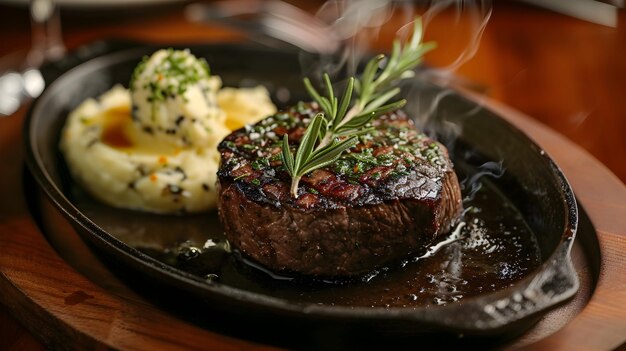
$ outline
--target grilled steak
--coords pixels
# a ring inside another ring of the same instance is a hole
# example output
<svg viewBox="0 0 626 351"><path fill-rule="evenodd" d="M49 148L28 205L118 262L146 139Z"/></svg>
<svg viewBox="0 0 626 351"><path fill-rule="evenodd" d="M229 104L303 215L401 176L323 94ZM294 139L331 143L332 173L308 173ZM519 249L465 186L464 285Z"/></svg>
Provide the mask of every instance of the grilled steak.
<svg viewBox="0 0 626 351"><path fill-rule="evenodd" d="M296 147L309 122L319 110L317 104L300 104L230 134L218 147L221 154L221 163L218 175L219 198L218 203L219 215L230 243L246 255L272 270L324 277L358 276L421 252L439 235L450 230L462 209L459 185L445 148L417 130L402 110L379 117L372 122L375 130L361 137L359 143L332 165L313 171L301 179L297 199L289 193L291 178L282 165L280 153L283 134L288 133L290 142Z"/></svg>

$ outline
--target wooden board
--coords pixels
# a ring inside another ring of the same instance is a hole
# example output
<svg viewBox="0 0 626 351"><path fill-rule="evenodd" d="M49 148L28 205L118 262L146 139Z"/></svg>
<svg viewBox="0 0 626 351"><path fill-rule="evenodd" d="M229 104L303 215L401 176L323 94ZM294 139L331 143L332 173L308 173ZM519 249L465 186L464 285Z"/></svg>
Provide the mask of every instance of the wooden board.
<svg viewBox="0 0 626 351"><path fill-rule="evenodd" d="M90 348L104 346L125 349L267 349L272 347L223 335L203 328L165 312L128 288L107 269L88 249L62 217L46 218L42 221L55 227L56 235L50 237L54 247L44 236L29 212L25 199L42 201L32 189L22 189L23 185L33 186L31 182L23 183L22 151L20 142L22 113L10 119L0 120L0 159L4 172L0 186L3 196L0 200L0 290L3 302L20 321L49 347L65 348L70 345ZM534 328L509 346L548 350L558 349L577 350L616 348L626 339L626 212L626 187L602 165L583 150L561 136L527 117L496 103L482 100L491 108L525 131L552 155L568 177L579 200L595 227L601 252L599 267L591 267L593 258L589 256L589 248L577 242L573 254L582 283L582 289L576 297L550 313ZM38 206L52 206L44 201Z"/></svg>

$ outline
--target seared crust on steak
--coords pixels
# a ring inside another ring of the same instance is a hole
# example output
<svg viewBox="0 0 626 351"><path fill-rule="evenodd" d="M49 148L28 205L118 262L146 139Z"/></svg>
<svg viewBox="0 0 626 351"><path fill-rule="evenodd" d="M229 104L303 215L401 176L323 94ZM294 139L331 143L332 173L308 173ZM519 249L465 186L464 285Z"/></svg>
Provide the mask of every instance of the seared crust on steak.
<svg viewBox="0 0 626 351"><path fill-rule="evenodd" d="M359 138L360 142L335 163L306 175L301 179L297 198L292 198L289 192L291 178L282 165L280 154L283 134L288 133L290 142L296 147L310 120L319 110L316 104L301 104L232 133L218 147L222 157L218 178L219 197L218 204L219 215L230 243L246 255L272 270L324 277L358 276L421 252L440 234L449 231L462 210L461 196L458 182L445 148L417 130L410 119L401 111L379 117L371 123L375 130Z"/></svg>

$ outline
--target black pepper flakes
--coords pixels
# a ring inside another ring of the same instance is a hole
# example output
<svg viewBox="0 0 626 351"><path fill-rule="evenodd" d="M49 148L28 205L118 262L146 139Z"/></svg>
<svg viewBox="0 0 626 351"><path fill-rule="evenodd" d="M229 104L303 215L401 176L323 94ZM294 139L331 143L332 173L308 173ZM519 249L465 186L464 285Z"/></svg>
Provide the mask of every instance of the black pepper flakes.
<svg viewBox="0 0 626 351"><path fill-rule="evenodd" d="M180 180L186 180L188 178L186 173L180 166L176 166L174 169L174 171L181 174L182 175L182 179Z"/></svg>

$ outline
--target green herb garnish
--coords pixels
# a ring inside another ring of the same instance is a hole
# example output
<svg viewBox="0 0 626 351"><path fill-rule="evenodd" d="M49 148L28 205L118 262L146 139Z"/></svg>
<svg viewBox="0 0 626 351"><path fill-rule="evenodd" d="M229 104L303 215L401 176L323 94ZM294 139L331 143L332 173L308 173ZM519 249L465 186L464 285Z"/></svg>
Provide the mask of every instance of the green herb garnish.
<svg viewBox="0 0 626 351"><path fill-rule="evenodd" d="M317 102L324 113L318 113L312 120L303 136L294 156L290 148L287 134L283 136L282 155L283 164L292 178L290 194L296 199L299 182L302 176L312 171L326 166L338 160L342 153L358 143L358 137L374 131L370 124L374 118L401 108L407 101L403 99L389 103L387 102L401 92L395 85L399 80L414 77L414 69L422 60L424 54L435 47L434 43L422 43L422 23L418 17L415 22L411 40L403 46L398 38L394 41L391 56L382 69L378 69L385 56L381 54L368 61L360 78L350 77L340 99L336 96L328 74L323 75L327 96L321 95L313 86L308 78L304 78L304 84L310 96ZM356 101L352 103L353 90L357 93Z"/></svg>
<svg viewBox="0 0 626 351"><path fill-rule="evenodd" d="M197 58L191 54L188 50L175 50L170 48L166 50L166 55L154 68L151 79L142 86L136 86L139 78L145 71L150 57L145 55L142 60L135 69L131 77L130 88L132 90L141 88L149 90L150 94L147 99L152 104L159 101L164 101L168 98L173 98L180 95L185 100L184 95L190 86L201 80L210 77L210 69L207 62L204 58Z"/></svg>

